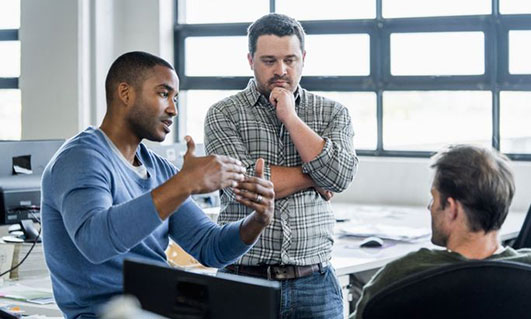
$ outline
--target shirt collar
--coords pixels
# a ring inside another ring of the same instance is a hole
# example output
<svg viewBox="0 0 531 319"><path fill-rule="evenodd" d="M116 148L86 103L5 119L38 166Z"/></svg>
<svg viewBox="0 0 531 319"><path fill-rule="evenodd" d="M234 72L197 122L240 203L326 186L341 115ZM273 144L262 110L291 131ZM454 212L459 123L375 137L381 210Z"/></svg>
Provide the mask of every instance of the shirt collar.
<svg viewBox="0 0 531 319"><path fill-rule="evenodd" d="M245 90L245 94L248 100L252 106L253 106L259 103L257 102L263 102L260 104L265 104L265 105L269 104L267 97L263 96L258 90L255 79L251 78L249 81L247 86ZM298 85L296 90L294 94L295 98L295 101L296 105L300 105L302 88Z"/></svg>

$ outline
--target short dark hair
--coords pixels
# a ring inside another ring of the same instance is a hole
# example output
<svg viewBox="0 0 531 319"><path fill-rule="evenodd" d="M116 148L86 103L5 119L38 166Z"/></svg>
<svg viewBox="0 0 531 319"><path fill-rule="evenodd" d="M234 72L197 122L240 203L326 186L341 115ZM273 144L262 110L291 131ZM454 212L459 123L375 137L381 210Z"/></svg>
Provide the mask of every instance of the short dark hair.
<svg viewBox="0 0 531 319"><path fill-rule="evenodd" d="M296 35L300 41L301 51L304 51L305 40L305 35L303 27L297 20L282 14L274 13L270 13L260 18L250 25L247 31L248 33L248 41L249 53L253 56L256 50L257 42L258 38L262 35L275 35L279 37Z"/></svg>
<svg viewBox="0 0 531 319"><path fill-rule="evenodd" d="M134 51L123 54L114 61L108 72L105 83L106 96L107 104L110 105L113 98L113 93L116 89L117 85L122 82L126 82L136 88L138 88L144 79L147 71L158 65L164 66L173 70L174 69L172 65L163 59L149 53L140 51Z"/></svg>
<svg viewBox="0 0 531 319"><path fill-rule="evenodd" d="M448 197L452 197L463 205L467 215L469 230L476 232L482 230L486 233L492 230L498 230L504 222L513 198L515 188L513 174L507 157L495 150L471 145L454 145L440 152L434 156L434 163L430 166L436 169L433 186L441 195L441 206L445 208Z"/></svg>

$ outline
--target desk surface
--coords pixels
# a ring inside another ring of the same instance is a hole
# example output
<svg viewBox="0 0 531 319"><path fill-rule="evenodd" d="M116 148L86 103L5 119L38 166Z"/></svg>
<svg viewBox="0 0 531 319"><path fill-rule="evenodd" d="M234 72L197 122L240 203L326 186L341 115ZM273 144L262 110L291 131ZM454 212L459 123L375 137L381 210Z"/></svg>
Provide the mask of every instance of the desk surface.
<svg viewBox="0 0 531 319"><path fill-rule="evenodd" d="M405 242L384 240L384 246L380 248L360 248L359 244L363 238L341 238L337 239L332 252L332 262L338 276L356 273L379 268L391 261L423 247L438 248L430 242L430 235L416 242ZM341 203L331 203L337 218L347 219L370 224L385 224L389 225L430 228L431 222L430 214L425 207L370 206ZM514 211L509 213L505 222L500 231L500 236L502 241L517 237L526 215L525 212Z"/></svg>
<svg viewBox="0 0 531 319"><path fill-rule="evenodd" d="M430 237L428 236L421 240L413 243L385 240L384 247L380 248L358 248L362 238L341 238L337 239L332 252L332 262L338 276L342 276L379 268L387 263L408 253L424 247L432 248L437 247L430 243ZM430 227L430 216L425 207L370 206L366 205L357 205L342 203L331 203L337 218L346 219L362 223L375 224L406 225L412 227ZM60 317L61 313L55 304L47 305L37 305L24 302L0 298L0 305L11 304L18 304L30 314L40 314L49 317ZM515 238L519 232L525 218L525 212L510 212L500 232L501 240ZM34 287L51 289L50 277L46 276L42 278L26 279L18 282L23 285Z"/></svg>

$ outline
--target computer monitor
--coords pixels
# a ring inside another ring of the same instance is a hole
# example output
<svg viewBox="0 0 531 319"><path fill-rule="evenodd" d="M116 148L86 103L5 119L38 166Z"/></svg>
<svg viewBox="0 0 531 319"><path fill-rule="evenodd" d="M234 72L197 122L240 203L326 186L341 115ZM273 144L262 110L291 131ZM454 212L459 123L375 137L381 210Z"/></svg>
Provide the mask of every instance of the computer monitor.
<svg viewBox="0 0 531 319"><path fill-rule="evenodd" d="M173 268L163 265L129 260L125 260L124 265L124 293L134 295L140 302L143 309L150 311L169 318L206 318L210 319L229 318L234 319L245 318L268 319L279 318L280 302L280 283L268 280L221 273L216 275L205 274Z"/></svg>
<svg viewBox="0 0 531 319"><path fill-rule="evenodd" d="M17 223L25 219L34 219L33 216L39 214L41 177L46 166L55 153L65 141L61 139L53 140L33 140L11 141L0 141L0 225Z"/></svg>

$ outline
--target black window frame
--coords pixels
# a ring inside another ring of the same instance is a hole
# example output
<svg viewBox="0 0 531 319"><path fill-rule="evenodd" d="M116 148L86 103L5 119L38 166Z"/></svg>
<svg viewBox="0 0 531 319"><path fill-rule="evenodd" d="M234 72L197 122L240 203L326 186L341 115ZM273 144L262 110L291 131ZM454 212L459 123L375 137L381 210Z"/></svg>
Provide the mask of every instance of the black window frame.
<svg viewBox="0 0 531 319"><path fill-rule="evenodd" d="M375 92L376 96L377 136L376 150L357 150L358 155L401 157L430 157L434 152L384 150L383 145L383 91L442 91L449 90L490 91L492 95L492 127L491 146L500 150L500 91L531 91L531 74L509 74L508 65L508 34L510 30L531 30L531 14L499 14L499 0L491 0L491 14L483 15L451 16L408 18L382 18L382 0L376 0L376 17L372 19L338 20L300 21L307 34L368 34L370 38L370 74L366 76L303 76L300 85L311 91ZM391 33L428 32L460 32L480 31L484 34L485 73L481 75L430 76L393 76L390 71L390 37ZM219 36L245 36L249 23L179 24L178 17L179 0L175 0L174 50L176 71L180 79L180 90L242 90L247 84L249 77L185 76L185 41L186 37ZM521 161L531 161L531 154L505 153L510 159ZM275 12L275 0L269 0L269 12Z"/></svg>

